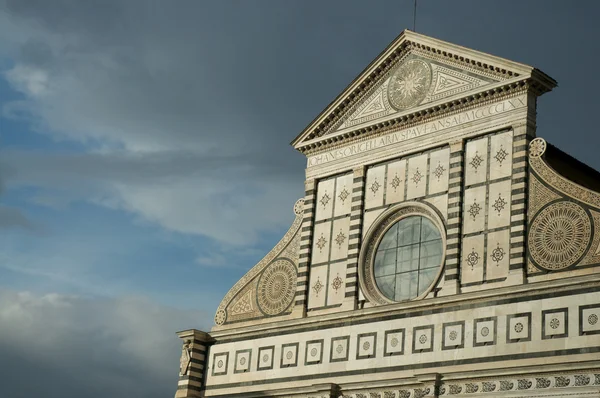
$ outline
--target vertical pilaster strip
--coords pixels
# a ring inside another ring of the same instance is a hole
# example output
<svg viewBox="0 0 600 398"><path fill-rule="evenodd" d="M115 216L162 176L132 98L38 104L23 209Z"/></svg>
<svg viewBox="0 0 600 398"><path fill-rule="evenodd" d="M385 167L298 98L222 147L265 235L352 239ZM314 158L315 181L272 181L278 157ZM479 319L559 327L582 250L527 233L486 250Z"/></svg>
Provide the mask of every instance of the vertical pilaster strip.
<svg viewBox="0 0 600 398"><path fill-rule="evenodd" d="M201 397L205 383L207 358L209 345L214 341L210 335L204 332L194 329L176 333L183 340L182 357L182 363L186 363L183 350L187 350L190 360L187 369L180 369L178 384L175 398L180 398Z"/></svg>
<svg viewBox="0 0 600 398"><path fill-rule="evenodd" d="M350 222L349 230L348 253L345 288L345 296L343 305L343 309L348 310L352 310L357 308L358 291L358 262L361 244L364 200L365 167L361 166L353 169L353 182L352 186Z"/></svg>
<svg viewBox="0 0 600 398"><path fill-rule="evenodd" d="M302 316L305 316L308 298L308 291L310 259L312 246L312 237L315 214L316 206L316 181L313 179L309 179L305 181L304 213L301 229L299 256L299 263L296 295L294 312L302 311Z"/></svg>
<svg viewBox="0 0 600 398"><path fill-rule="evenodd" d="M450 145L449 187L448 192L448 213L446 243L446 252L444 282L443 288L439 295L450 295L459 293L460 247L461 249L463 186L464 141L454 141Z"/></svg>
<svg viewBox="0 0 600 398"><path fill-rule="evenodd" d="M527 216L526 212L528 189L528 146L534 134L534 126L529 123L524 123L518 126L513 126L513 169L511 183L511 209L510 232L510 251L509 274L507 280L507 284L521 284L525 282L526 264L526 250Z"/></svg>

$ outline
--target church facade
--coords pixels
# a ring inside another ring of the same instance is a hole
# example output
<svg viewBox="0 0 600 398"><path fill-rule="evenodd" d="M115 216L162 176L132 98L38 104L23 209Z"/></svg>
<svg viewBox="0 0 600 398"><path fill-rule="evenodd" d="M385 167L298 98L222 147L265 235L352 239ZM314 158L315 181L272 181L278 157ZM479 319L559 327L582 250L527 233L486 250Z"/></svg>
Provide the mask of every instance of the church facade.
<svg viewBox="0 0 600 398"><path fill-rule="evenodd" d="M190 329L178 333L183 343L178 386L175 397L299 397L406 398L429 397L600 397L600 174L546 142L536 130L537 98L555 88L556 82L538 69L404 30L291 144L307 157L305 195L293 207L296 216L288 232L270 252L231 288L218 307L210 333Z"/></svg>

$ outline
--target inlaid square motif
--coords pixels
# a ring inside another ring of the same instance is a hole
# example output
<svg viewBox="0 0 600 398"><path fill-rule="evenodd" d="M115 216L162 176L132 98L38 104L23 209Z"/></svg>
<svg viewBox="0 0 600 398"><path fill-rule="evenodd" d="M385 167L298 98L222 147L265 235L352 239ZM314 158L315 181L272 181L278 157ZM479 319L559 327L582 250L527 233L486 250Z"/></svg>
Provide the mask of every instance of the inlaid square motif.
<svg viewBox="0 0 600 398"><path fill-rule="evenodd" d="M274 359L274 352L275 346L269 346L267 347L261 347L258 349L257 370L268 370L273 369Z"/></svg>
<svg viewBox="0 0 600 398"><path fill-rule="evenodd" d="M464 332L465 322L461 321L457 322L447 323L443 324L442 337L442 348L443 350L459 348L464 348Z"/></svg>
<svg viewBox="0 0 600 398"><path fill-rule="evenodd" d="M246 349L237 351L236 350L234 369L234 373L241 373L246 372L250 370L251 357L252 349Z"/></svg>
<svg viewBox="0 0 600 398"><path fill-rule="evenodd" d="M305 361L305 365L315 364L322 363L323 353L323 344L324 340L320 339L321 340L312 340L307 342L306 344Z"/></svg>
<svg viewBox="0 0 600 398"><path fill-rule="evenodd" d="M474 319L473 336L473 347L488 345L496 345L497 327L497 317L487 317L485 318Z"/></svg>
<svg viewBox="0 0 600 398"><path fill-rule="evenodd" d="M374 357L376 354L376 332L371 333L359 334L357 338L357 354L356 359L362 359Z"/></svg>
<svg viewBox="0 0 600 398"><path fill-rule="evenodd" d="M531 340L531 313L521 313L519 314L513 314L507 316L507 337L506 339L508 343L522 342Z"/></svg>
<svg viewBox="0 0 600 398"><path fill-rule="evenodd" d="M298 353L299 343L291 343L282 345L281 358L281 367L292 367L297 366L298 357Z"/></svg>
<svg viewBox="0 0 600 398"><path fill-rule="evenodd" d="M579 325L580 335L587 335L600 334L600 304L593 304L589 305L579 306Z"/></svg>
<svg viewBox="0 0 600 398"><path fill-rule="evenodd" d="M425 326L421 326L413 328L413 353L425 352L429 352L433 351L434 325L429 325Z"/></svg>
<svg viewBox="0 0 600 398"><path fill-rule="evenodd" d="M542 310L542 339L546 339L566 337L568 336L568 308L559 308L561 309Z"/></svg>
<svg viewBox="0 0 600 398"><path fill-rule="evenodd" d="M405 329L396 329L394 330L390 330L385 332L385 336L384 356L399 355L404 355L405 333Z"/></svg>
<svg viewBox="0 0 600 398"><path fill-rule="evenodd" d="M342 337L332 338L331 343L330 362L334 362L347 361L349 356L349 346L350 336L344 336Z"/></svg>
<svg viewBox="0 0 600 398"><path fill-rule="evenodd" d="M223 375L227 374L228 364L229 353L215 353L213 357L212 366L212 375L214 376Z"/></svg>

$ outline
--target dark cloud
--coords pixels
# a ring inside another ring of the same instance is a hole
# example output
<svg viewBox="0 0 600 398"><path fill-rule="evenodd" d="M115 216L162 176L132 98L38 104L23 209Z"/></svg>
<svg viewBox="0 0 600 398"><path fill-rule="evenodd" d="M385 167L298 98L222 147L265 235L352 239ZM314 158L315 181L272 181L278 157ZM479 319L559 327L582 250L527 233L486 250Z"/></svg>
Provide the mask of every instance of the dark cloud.
<svg viewBox="0 0 600 398"><path fill-rule="evenodd" d="M185 312L155 305L143 298L95 299L55 294L39 295L31 293L0 290L0 368L2 373L0 395L9 398L28 398L41 395L50 398L79 397L135 397L160 398L173 395L176 388L180 342L174 332L192 327L207 327L197 320L210 318L200 312Z"/></svg>

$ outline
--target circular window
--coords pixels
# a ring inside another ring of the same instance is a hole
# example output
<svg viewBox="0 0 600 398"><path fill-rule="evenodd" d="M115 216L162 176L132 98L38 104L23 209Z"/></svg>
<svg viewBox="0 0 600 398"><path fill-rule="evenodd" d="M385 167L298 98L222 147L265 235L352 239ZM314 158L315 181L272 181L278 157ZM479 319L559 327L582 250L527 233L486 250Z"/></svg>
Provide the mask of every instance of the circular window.
<svg viewBox="0 0 600 398"><path fill-rule="evenodd" d="M434 280L441 264L443 248L441 235L438 229L429 219L422 216L410 216L397 222L386 232L378 246L375 257L374 270L375 280L378 288L389 300L401 301L413 299L426 292Z"/></svg>
<svg viewBox="0 0 600 398"><path fill-rule="evenodd" d="M365 237L365 246L359 257L359 282L362 290L368 300L374 305L405 301L423 297L429 292L439 277L445 257L445 230L443 222L434 210L425 204L412 202L389 209L375 221Z"/></svg>

